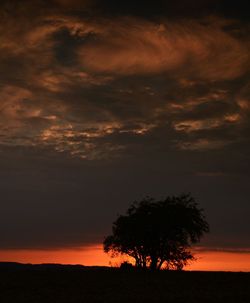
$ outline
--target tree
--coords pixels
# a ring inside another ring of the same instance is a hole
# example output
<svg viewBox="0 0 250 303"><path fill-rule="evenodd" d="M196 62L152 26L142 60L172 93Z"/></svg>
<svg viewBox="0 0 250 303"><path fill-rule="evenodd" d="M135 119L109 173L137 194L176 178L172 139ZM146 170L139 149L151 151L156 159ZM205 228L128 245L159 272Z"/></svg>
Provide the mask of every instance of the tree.
<svg viewBox="0 0 250 303"><path fill-rule="evenodd" d="M106 237L104 241L104 251L107 253L111 252L113 256L120 254L124 254L135 259L135 266L139 268L151 268L152 270L159 269L163 266L168 269L182 269L189 261L194 259L190 249L191 245L200 241L201 237L210 230L203 213L203 209L200 209L194 198L189 194L183 194L178 196L167 197L162 200L158 200L148 197L139 202L132 203L125 215L120 215L113 224L112 235Z"/></svg>

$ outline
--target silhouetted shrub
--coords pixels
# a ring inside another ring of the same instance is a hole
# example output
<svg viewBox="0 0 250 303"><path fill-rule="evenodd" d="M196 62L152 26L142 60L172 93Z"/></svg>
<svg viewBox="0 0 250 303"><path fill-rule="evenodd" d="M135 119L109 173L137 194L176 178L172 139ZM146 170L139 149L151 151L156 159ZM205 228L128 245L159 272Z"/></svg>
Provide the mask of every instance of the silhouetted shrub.
<svg viewBox="0 0 250 303"><path fill-rule="evenodd" d="M130 263L126 261L121 263L120 268L121 270L130 271L134 269L134 266Z"/></svg>

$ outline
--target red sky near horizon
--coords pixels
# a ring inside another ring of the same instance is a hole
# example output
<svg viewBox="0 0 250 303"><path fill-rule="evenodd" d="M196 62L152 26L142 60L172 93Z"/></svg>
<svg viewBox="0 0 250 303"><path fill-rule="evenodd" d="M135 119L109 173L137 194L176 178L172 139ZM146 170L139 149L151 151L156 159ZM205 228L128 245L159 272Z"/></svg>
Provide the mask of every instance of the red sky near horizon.
<svg viewBox="0 0 250 303"><path fill-rule="evenodd" d="M102 246L90 246L86 248L71 249L45 250L0 250L0 261L7 262L14 262L38 264L45 263L76 264L79 264L87 266L119 266L121 262L125 261L126 257L111 258L102 251ZM203 250L194 254L197 259L184 269L188 270L209 271L237 271L250 272L250 252L238 252L207 251Z"/></svg>

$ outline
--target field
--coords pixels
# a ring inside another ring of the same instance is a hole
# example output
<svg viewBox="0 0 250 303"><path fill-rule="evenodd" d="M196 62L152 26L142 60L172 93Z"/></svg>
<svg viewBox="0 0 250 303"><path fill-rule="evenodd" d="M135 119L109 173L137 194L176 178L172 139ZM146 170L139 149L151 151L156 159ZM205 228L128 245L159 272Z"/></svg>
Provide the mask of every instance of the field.
<svg viewBox="0 0 250 303"><path fill-rule="evenodd" d="M204 303L208 302L239 303L250 303L250 273L210 272L176 272L170 271L154 272L147 272L125 271L113 268L49 265L40 265L33 266L29 265L11 264L2 263L0 266L0 303L77 303L100 302L165 302L174 303L184 302L191 303L195 302Z"/></svg>

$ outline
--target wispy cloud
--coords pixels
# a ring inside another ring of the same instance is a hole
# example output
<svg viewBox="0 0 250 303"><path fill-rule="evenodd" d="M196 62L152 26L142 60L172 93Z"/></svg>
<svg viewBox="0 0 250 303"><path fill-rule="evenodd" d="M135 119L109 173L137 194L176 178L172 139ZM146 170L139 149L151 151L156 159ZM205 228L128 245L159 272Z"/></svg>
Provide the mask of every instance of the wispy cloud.
<svg viewBox="0 0 250 303"><path fill-rule="evenodd" d="M114 21L104 26L104 32L96 35L95 40L89 42L80 49L79 53L80 59L84 67L96 72L105 73L114 73L118 75L151 74L166 72L174 72L177 76L184 75L194 78L210 80L220 80L233 79L240 76L246 72L249 66L249 54L247 43L244 43L223 30L220 24L215 23L203 25L198 22L185 22L176 24L172 22L153 23L140 20L126 19L122 21Z"/></svg>
<svg viewBox="0 0 250 303"><path fill-rule="evenodd" d="M220 149L235 141L233 133L238 129L247 127L248 112L250 101L248 97L249 87L246 73L249 67L249 46L245 39L227 29L234 23L218 18L195 20L170 21L164 18L157 22L131 17L113 18L93 17L89 18L66 14L64 10L58 12L45 10L45 14L39 14L34 18L26 19L20 13L16 18L7 14L0 24L2 39L0 49L0 63L4 76L1 81L0 102L0 114L1 120L0 141L2 145L47 147L87 159L112 157L130 148L130 142L145 142L139 139L154 136L160 130L163 137L165 128L172 133L171 138L162 138L173 148L190 151ZM79 5L78 0L71 4L67 1L59 1L63 7ZM237 82L239 78L243 79L242 88L238 88ZM227 138L222 139L220 133L222 129L226 132Z"/></svg>

